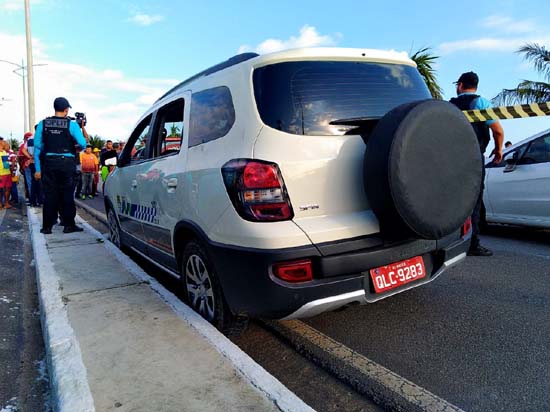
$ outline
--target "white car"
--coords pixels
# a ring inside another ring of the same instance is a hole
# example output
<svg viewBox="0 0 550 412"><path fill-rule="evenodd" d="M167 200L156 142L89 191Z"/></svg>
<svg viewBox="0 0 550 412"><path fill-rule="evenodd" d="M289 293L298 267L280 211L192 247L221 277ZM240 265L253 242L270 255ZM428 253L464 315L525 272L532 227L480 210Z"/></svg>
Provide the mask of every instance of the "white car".
<svg viewBox="0 0 550 412"><path fill-rule="evenodd" d="M460 111L449 103L433 100L414 63L401 53L387 51L319 48L290 50L261 56L251 53L238 55L190 78L166 93L141 117L120 156L118 166L105 183L105 205L113 243L129 248L180 279L186 301L198 312L221 329L228 329L240 315L273 318L305 317L353 303L373 302L431 281L465 257L471 235L468 217L480 188L482 164L474 132Z"/></svg>
<svg viewBox="0 0 550 412"><path fill-rule="evenodd" d="M485 216L486 223L499 223L544 228L550 228L550 128L508 148L504 153L503 162L497 165L488 164L486 168L486 174L484 194Z"/></svg>

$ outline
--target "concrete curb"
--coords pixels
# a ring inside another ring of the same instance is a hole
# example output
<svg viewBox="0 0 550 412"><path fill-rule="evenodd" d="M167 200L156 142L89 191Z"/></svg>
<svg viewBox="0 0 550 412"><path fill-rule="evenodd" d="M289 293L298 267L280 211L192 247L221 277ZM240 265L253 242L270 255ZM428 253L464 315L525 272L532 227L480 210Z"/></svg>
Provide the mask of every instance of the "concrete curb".
<svg viewBox="0 0 550 412"><path fill-rule="evenodd" d="M69 322L67 312L61 298L59 281L53 264L48 253L44 236L40 231L41 224L36 214L31 208L27 208L27 218L32 241L40 306L40 314L50 379L51 397L53 410L57 412L94 412L95 408L88 382L86 369L83 363L80 347L73 330Z"/></svg>
<svg viewBox="0 0 550 412"><path fill-rule="evenodd" d="M145 273L140 267L99 232L77 215L77 222L96 237L104 239L104 245L138 280L147 282L150 286L174 311L179 317L192 327L201 335L221 354L230 361L238 372L254 387L268 398L283 412L316 412L298 397L215 328L185 304L177 297L165 288L154 278Z"/></svg>
<svg viewBox="0 0 550 412"><path fill-rule="evenodd" d="M95 218L102 223L108 225L108 223L107 219L104 214L100 212L94 208L76 199L75 198L75 203L77 207L84 209L84 210Z"/></svg>

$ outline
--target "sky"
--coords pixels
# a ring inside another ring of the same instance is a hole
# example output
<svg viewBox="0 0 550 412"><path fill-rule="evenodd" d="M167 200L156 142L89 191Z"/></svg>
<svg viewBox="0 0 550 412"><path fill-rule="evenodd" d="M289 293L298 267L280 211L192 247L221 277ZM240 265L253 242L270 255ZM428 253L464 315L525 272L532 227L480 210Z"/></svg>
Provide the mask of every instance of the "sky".
<svg viewBox="0 0 550 412"><path fill-rule="evenodd" d="M337 2L322 0L239 1L109 0L84 1L30 0L35 82L36 120L53 114L53 99L58 96L68 97L74 111L86 112L88 120L87 132L115 140L126 140L137 120L157 98L174 85L200 71L243 51L255 51L262 54L289 48L325 46L379 49L412 52L428 46L439 58L436 65L437 78L447 100L455 95L454 82L462 72L473 70L480 75L478 93L490 99L504 88L514 88L522 79L544 80L515 50L526 42L535 42L550 49L550 33L546 24L550 19L548 0L517 1L513 0L411 1L341 0ZM16 67L0 61L0 135L20 139L24 133L22 79L11 71ZM20 64L25 58L24 0L0 0L0 59ZM506 140L516 142L550 127L550 117L506 120L502 122Z"/></svg>

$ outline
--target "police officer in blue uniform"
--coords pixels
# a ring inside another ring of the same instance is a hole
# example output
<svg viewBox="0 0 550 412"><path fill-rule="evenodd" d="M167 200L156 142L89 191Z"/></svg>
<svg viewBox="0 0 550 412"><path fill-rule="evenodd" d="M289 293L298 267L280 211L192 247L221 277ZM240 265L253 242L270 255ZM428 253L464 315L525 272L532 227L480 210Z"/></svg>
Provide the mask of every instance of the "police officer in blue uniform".
<svg viewBox="0 0 550 412"><path fill-rule="evenodd" d="M86 132L82 130L78 123L67 117L70 105L67 99L63 97L59 97L54 100L55 115L42 120L37 126L34 140L35 154L34 152L36 170L35 178L42 181L42 186L44 197L42 233L51 235L53 226L57 221L58 212L60 214L65 226L63 232L67 233L78 232L84 230L75 224L76 210L74 200L76 153L75 144L84 149L87 143L85 136Z"/></svg>
<svg viewBox="0 0 550 412"><path fill-rule="evenodd" d="M475 109L482 110L492 107L491 102L477 94L477 89L479 81L478 75L471 71L462 74L456 82L456 90L457 96L449 101L454 104L461 110L470 110ZM490 141L490 132L494 141L494 148L490 156L493 156L493 162L497 164L502 161L502 147L504 139L504 132L500 123L496 120L490 120L483 122L479 122L471 123L477 137L484 163L485 159L483 156ZM479 232L485 175L485 171L483 168L481 191L479 195L478 200L472 214L472 234L471 245L467 255L471 256L492 256L492 251L480 245L479 237L478 236Z"/></svg>

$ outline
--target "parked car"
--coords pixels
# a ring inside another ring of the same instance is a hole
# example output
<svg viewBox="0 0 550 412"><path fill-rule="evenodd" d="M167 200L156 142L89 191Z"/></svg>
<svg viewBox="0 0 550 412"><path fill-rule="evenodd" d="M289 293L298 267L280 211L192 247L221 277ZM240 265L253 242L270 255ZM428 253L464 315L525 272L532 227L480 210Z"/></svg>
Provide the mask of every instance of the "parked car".
<svg viewBox="0 0 550 412"><path fill-rule="evenodd" d="M486 166L486 174L484 194L485 218L486 223L499 223L544 228L550 228L550 128L504 150L503 161L497 165L490 163Z"/></svg>
<svg viewBox="0 0 550 412"><path fill-rule="evenodd" d="M230 328L238 317L295 318L313 315L353 303L370 303L430 282L465 257L471 235L468 217L480 188L482 164L475 135L462 113L449 103L433 100L414 63L403 54L387 51L321 48L292 50L259 56L252 53L239 55L195 75L167 92L140 118L119 159L119 167L106 179L105 204L112 241L120 247L128 247L180 280L187 303L220 329Z"/></svg>

